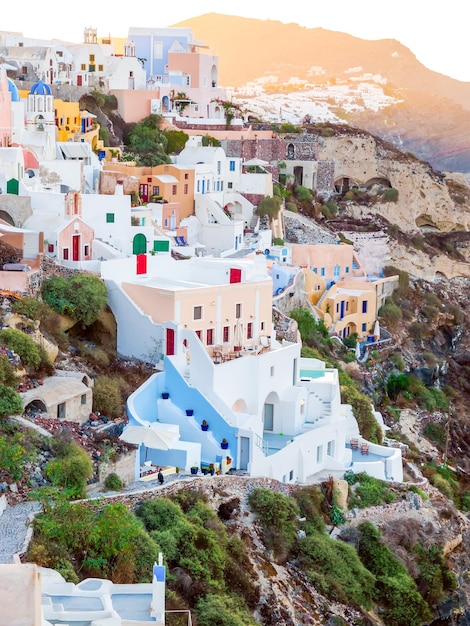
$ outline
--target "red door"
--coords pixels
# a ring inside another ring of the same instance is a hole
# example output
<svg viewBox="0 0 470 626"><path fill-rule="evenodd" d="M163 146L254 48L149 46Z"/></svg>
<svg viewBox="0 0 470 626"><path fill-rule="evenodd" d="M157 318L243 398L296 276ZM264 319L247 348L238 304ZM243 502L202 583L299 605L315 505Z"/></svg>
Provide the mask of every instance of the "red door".
<svg viewBox="0 0 470 626"><path fill-rule="evenodd" d="M174 353L174 345L175 339L174 330L170 328L166 328L166 354L170 356L175 354Z"/></svg>
<svg viewBox="0 0 470 626"><path fill-rule="evenodd" d="M237 268L230 268L230 283L240 283L241 281L241 269Z"/></svg>
<svg viewBox="0 0 470 626"><path fill-rule="evenodd" d="M79 261L80 259L80 235L73 235L72 238L72 260L75 261Z"/></svg>
<svg viewBox="0 0 470 626"><path fill-rule="evenodd" d="M136 272L138 275L141 274L146 274L147 272L147 258L146 254L138 254L136 257Z"/></svg>
<svg viewBox="0 0 470 626"><path fill-rule="evenodd" d="M77 78L77 86L82 86L82 75L78 75Z"/></svg>
<svg viewBox="0 0 470 626"><path fill-rule="evenodd" d="M139 193L142 202L148 202L148 185L146 184L140 184Z"/></svg>

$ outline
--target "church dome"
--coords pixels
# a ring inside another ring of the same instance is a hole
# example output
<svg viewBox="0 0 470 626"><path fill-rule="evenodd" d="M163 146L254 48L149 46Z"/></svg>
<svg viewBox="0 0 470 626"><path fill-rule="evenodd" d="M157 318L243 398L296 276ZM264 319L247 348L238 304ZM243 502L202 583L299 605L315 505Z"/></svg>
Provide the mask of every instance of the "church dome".
<svg viewBox="0 0 470 626"><path fill-rule="evenodd" d="M9 78L7 78L8 85L8 89L11 95L11 101L14 102L19 102L20 100L19 92L14 82Z"/></svg>
<svg viewBox="0 0 470 626"><path fill-rule="evenodd" d="M30 92L31 95L52 95L52 92L50 86L42 81L43 80L39 80L37 83L33 84L33 85Z"/></svg>

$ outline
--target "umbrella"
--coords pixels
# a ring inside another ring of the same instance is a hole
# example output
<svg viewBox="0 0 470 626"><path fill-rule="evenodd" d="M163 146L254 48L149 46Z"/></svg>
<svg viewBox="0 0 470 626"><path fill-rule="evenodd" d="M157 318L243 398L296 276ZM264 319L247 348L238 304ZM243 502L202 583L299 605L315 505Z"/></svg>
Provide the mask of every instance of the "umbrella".
<svg viewBox="0 0 470 626"><path fill-rule="evenodd" d="M150 448L162 450L168 450L180 437L178 425L169 424L165 424L157 422L147 422L142 425L131 425L126 428L119 438L125 442L137 445L143 444L146 448Z"/></svg>
<svg viewBox="0 0 470 626"><path fill-rule="evenodd" d="M234 338L234 345L237 346L241 347L243 343L243 325L240 319L241 318L237 318L235 327Z"/></svg>
<svg viewBox="0 0 470 626"><path fill-rule="evenodd" d="M265 166L269 165L269 162L258 158L255 158L248 160L243 163L244 166Z"/></svg>
<svg viewBox="0 0 470 626"><path fill-rule="evenodd" d="M377 319L374 325L374 338L376 341L380 339L380 326L378 321Z"/></svg>

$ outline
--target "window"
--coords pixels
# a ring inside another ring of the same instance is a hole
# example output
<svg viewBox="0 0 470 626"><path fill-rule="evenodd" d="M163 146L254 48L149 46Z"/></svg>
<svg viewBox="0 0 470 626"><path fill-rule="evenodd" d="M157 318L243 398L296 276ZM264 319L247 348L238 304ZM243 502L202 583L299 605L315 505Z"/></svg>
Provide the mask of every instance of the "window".
<svg viewBox="0 0 470 626"><path fill-rule="evenodd" d="M152 182L152 178L151 177L147 177L147 183L151 183Z"/></svg>
<svg viewBox="0 0 470 626"><path fill-rule="evenodd" d="M86 394L82 394L81 397L81 405L85 405L86 403Z"/></svg>
<svg viewBox="0 0 470 626"><path fill-rule="evenodd" d="M193 318L194 320L198 320L202 319L202 306L195 306L193 310Z"/></svg>
<svg viewBox="0 0 470 626"><path fill-rule="evenodd" d="M266 330L265 329L265 323L263 320L260 325L261 332L262 331Z"/></svg>
<svg viewBox="0 0 470 626"><path fill-rule="evenodd" d="M294 477L294 473L292 469L289 473L289 480L292 481Z"/></svg>
<svg viewBox="0 0 470 626"><path fill-rule="evenodd" d="M340 306L338 302L336 305L336 313L339 313L339 306Z"/></svg>
<svg viewBox="0 0 470 626"><path fill-rule="evenodd" d="M177 185L172 185L172 195L176 195L177 193Z"/></svg>
<svg viewBox="0 0 470 626"><path fill-rule="evenodd" d="M232 189L233 188L233 184L232 182L228 182L228 189Z"/></svg>
<svg viewBox="0 0 470 626"><path fill-rule="evenodd" d="M84 256L89 256L90 252L90 248L89 244L85 244L84 247Z"/></svg>
<svg viewBox="0 0 470 626"><path fill-rule="evenodd" d="M235 161L231 160L229 163L229 171L234 172L235 170Z"/></svg>
<svg viewBox="0 0 470 626"><path fill-rule="evenodd" d="M54 244L49 243L48 246L48 251L49 253L53 253L54 251Z"/></svg>
<svg viewBox="0 0 470 626"><path fill-rule="evenodd" d="M196 330L195 333L199 339L200 340L201 340L202 332L201 330Z"/></svg>
<svg viewBox="0 0 470 626"><path fill-rule="evenodd" d="M187 180L189 179L189 174L187 173L184 174L184 179Z"/></svg>
<svg viewBox="0 0 470 626"><path fill-rule="evenodd" d="M322 277L325 276L325 269L323 266L321 269L321 275Z"/></svg>
<svg viewBox="0 0 470 626"><path fill-rule="evenodd" d="M89 57L89 61L90 63L94 63L95 61L95 56L94 54L90 54Z"/></svg>
<svg viewBox="0 0 470 626"><path fill-rule="evenodd" d="M98 65L98 70L99 72L103 72L104 70L104 66L101 64Z"/></svg>
<svg viewBox="0 0 470 626"><path fill-rule="evenodd" d="M345 273L348 274L350 269L349 266L346 266L345 269Z"/></svg>
<svg viewBox="0 0 470 626"><path fill-rule="evenodd" d="M158 196L160 196L160 190L159 186L153 186L153 195Z"/></svg>
<svg viewBox="0 0 470 626"><path fill-rule="evenodd" d="M247 339L252 339L253 337L253 323L251 322L250 321L247 325Z"/></svg>
<svg viewBox="0 0 470 626"><path fill-rule="evenodd" d="M206 344L209 346L214 344L214 329L210 328L211 329L207 329L206 334Z"/></svg>
<svg viewBox="0 0 470 626"><path fill-rule="evenodd" d="M114 213L106 213L106 223L114 223L115 221L115 217Z"/></svg>
<svg viewBox="0 0 470 626"><path fill-rule="evenodd" d="M154 41L153 44L153 55L154 59L162 59L163 57L163 42L161 41Z"/></svg>
<svg viewBox="0 0 470 626"><path fill-rule="evenodd" d="M63 260L68 260L69 258L69 249L67 248L63 248Z"/></svg>
<svg viewBox="0 0 470 626"><path fill-rule="evenodd" d="M365 299L362 303L362 312L363 314L367 313L367 307L368 303Z"/></svg>
<svg viewBox="0 0 470 626"><path fill-rule="evenodd" d="M86 64L81 64L80 69L81 67L81 71L86 71Z"/></svg>
<svg viewBox="0 0 470 626"><path fill-rule="evenodd" d="M65 403L59 403L57 406L57 418L60 419L64 419L66 415L66 407Z"/></svg>
<svg viewBox="0 0 470 626"><path fill-rule="evenodd" d="M273 377L274 377L274 373L275 371L274 366L271 366L270 371L270 376Z"/></svg>
<svg viewBox="0 0 470 626"><path fill-rule="evenodd" d="M366 332L367 325L365 324L367 323L363 323L362 326L362 332Z"/></svg>
<svg viewBox="0 0 470 626"><path fill-rule="evenodd" d="M242 312L242 305L241 303L237 303L236 306L236 311L235 316L237 319L241 318Z"/></svg>
<svg viewBox="0 0 470 626"><path fill-rule="evenodd" d="M315 266L313 269L313 272L317 274L318 272L318 270Z"/></svg>
<svg viewBox="0 0 470 626"><path fill-rule="evenodd" d="M230 334L229 333L229 326L224 326L223 329L223 343L228 343L229 341Z"/></svg>
<svg viewBox="0 0 470 626"><path fill-rule="evenodd" d="M28 74L28 70L27 66L23 66L22 69L22 73L23 75L27 75Z"/></svg>
<svg viewBox="0 0 470 626"><path fill-rule="evenodd" d="M198 180L197 183L197 191L199 194L200 190L200 180Z"/></svg>
<svg viewBox="0 0 470 626"><path fill-rule="evenodd" d="M189 190L188 184L184 184L184 194L187 195Z"/></svg>
<svg viewBox="0 0 470 626"><path fill-rule="evenodd" d="M330 456L334 456L334 451L335 445L334 447L335 442L336 441L332 440L327 443L327 455Z"/></svg>
<svg viewBox="0 0 470 626"><path fill-rule="evenodd" d="M221 173L221 161L217 161L217 175L220 175Z"/></svg>
<svg viewBox="0 0 470 626"><path fill-rule="evenodd" d="M318 463L322 462L323 450L323 446L319 445L321 446L317 446L316 454L316 458L317 462Z"/></svg>

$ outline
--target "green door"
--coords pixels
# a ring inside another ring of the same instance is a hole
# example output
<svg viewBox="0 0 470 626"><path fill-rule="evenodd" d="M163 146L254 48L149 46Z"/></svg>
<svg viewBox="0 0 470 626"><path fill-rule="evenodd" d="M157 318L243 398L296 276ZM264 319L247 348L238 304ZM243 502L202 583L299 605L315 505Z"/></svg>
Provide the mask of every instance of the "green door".
<svg viewBox="0 0 470 626"><path fill-rule="evenodd" d="M146 249L146 238L144 234L140 233L134 236L133 243L133 254L137 255L140 254L145 254L147 250Z"/></svg>

